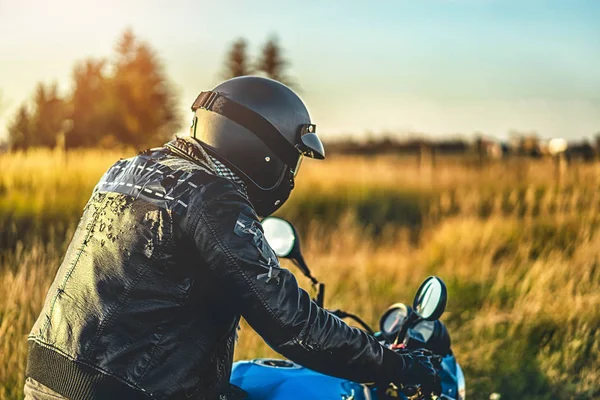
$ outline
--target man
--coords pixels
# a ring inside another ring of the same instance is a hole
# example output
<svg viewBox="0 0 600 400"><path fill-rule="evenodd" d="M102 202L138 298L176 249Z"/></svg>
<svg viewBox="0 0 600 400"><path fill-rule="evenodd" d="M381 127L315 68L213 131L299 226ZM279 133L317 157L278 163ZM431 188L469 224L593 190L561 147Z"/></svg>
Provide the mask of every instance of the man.
<svg viewBox="0 0 600 400"><path fill-rule="evenodd" d="M259 77L242 77L225 81L212 91L201 93L192 106L194 117L190 138L177 139L160 148L148 150L133 158L117 162L104 175L93 192L45 302L44 307L29 336L29 356L25 390L27 399L199 399L234 398L236 390L229 383L235 334L241 315L275 350L290 359L315 370L356 381L423 384L431 389L437 375L427 356L416 353L401 355L380 345L374 337L348 325L317 306L297 284L293 274L279 267L278 260L265 240L258 216L269 216L287 200L304 156L321 159L326 155L304 104L291 89L273 80ZM264 278L273 267L279 270L278 280Z"/></svg>

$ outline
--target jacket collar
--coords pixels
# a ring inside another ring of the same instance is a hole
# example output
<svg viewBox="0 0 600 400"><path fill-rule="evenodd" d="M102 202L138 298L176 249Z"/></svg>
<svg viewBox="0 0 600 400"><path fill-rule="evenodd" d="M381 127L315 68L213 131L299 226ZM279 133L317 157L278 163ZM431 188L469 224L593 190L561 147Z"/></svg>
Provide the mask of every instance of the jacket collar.
<svg viewBox="0 0 600 400"><path fill-rule="evenodd" d="M240 188L241 192L247 196L246 185L241 178L225 165L220 162L209 155L208 154L198 141L190 137L176 137L176 139L170 142L165 145L170 151L176 155L201 166L207 169L212 173L227 179L233 182Z"/></svg>
<svg viewBox="0 0 600 400"><path fill-rule="evenodd" d="M195 139L188 137L175 137L177 138L165 144L167 148L177 155L202 166L208 169L214 173L216 173L216 167L209 156L199 143Z"/></svg>

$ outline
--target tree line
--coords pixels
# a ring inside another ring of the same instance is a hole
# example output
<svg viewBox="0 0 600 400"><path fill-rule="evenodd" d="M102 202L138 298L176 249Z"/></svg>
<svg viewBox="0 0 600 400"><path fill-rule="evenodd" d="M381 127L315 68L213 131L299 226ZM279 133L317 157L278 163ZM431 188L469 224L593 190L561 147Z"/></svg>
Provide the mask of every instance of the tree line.
<svg viewBox="0 0 600 400"><path fill-rule="evenodd" d="M137 38L131 30L127 30L118 39L113 54L106 58L90 58L76 63L72 73L71 89L64 95L60 94L56 83L47 85L39 83L30 99L20 106L8 126L8 139L10 148L15 150L33 147L54 147L69 148L131 146L138 148L152 147L170 139L181 127L181 117L178 112L178 98L155 50L147 43ZM267 39L255 63L249 57L247 40L241 39L234 41L226 54L222 75L223 79L252 74L261 74L288 84L293 84L286 73L289 64L283 57L283 52L276 37Z"/></svg>
<svg viewBox="0 0 600 400"><path fill-rule="evenodd" d="M223 77L225 79L241 76L256 74L263 75L293 87L297 86L287 73L289 62L284 58L282 49L276 36L271 36L262 47L258 59L252 63L248 50L248 42L242 38L237 39L232 45L226 56Z"/></svg>

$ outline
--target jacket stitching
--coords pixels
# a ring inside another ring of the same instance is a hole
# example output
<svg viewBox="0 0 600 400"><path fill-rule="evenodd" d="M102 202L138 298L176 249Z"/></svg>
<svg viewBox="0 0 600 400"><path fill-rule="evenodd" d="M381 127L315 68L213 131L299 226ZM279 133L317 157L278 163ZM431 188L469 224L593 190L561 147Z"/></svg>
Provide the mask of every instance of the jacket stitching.
<svg viewBox="0 0 600 400"><path fill-rule="evenodd" d="M139 382L140 384L145 377L150 369L151 368L149 368L152 362L161 342L168 330L165 330L160 336L156 344L150 352L149 357L149 359L140 376L137 380L138 384Z"/></svg>
<svg viewBox="0 0 600 400"><path fill-rule="evenodd" d="M119 297L115 304L107 310L107 314L106 316L99 325L95 335L90 342L88 349L82 356L85 357L89 356L100 338L102 333L106 327L108 323L112 321L116 313L126 302L128 298L128 295L131 291L150 269L150 265L146 265L138 274L129 286L123 292ZM156 253L162 255L162 246L158 245ZM156 259L154 253L151 258Z"/></svg>
<svg viewBox="0 0 600 400"><path fill-rule="evenodd" d="M234 190L229 190L224 193L223 194L212 199L207 200L203 202L203 204L199 206L197 210L194 210L195 214L192 218L191 227L191 232L195 232L200 219L208 207L225 196L229 194L241 194L237 189L232 189ZM212 182L207 184L206 187L218 183L218 181ZM225 178L220 178L223 179Z"/></svg>
<svg viewBox="0 0 600 400"><path fill-rule="evenodd" d="M277 316L263 296L262 296L243 269L242 269L237 261L230 251L224 244L221 240L220 237L208 219L203 212L199 214L203 221L204 221L211 232L217 243L221 249L225 254L229 260L234 266L241 274L248 285L252 290L257 297L261 302L263 306L267 309L273 319L278 323L281 328L285 327L285 324ZM212 264L211 267L215 267Z"/></svg>
<svg viewBox="0 0 600 400"><path fill-rule="evenodd" d="M90 342L88 346L88 350L81 356L85 358L89 356L96 345L102 334L107 325L111 322L115 315L117 310L121 308L125 304L128 299L128 295L131 291L139 282L146 274L150 268L147 264L145 268L140 271L133 281L129 287L126 287L123 293L119 297L117 301L113 306L108 309L106 316L100 324L96 332L95 336Z"/></svg>
<svg viewBox="0 0 600 400"><path fill-rule="evenodd" d="M92 235L95 226L98 220L100 213L99 207L94 211L93 219L81 246L74 261L65 275L61 284L57 289L52 301L52 304L48 313L46 316L47 317L43 327L42 326L41 332L44 332L48 329L55 305L58 299L60 293L64 292L64 289L74 270L84 250ZM102 204L103 209L105 205L105 199L103 199Z"/></svg>
<svg viewBox="0 0 600 400"><path fill-rule="evenodd" d="M162 340L168 330L165 330L160 336L156 344L152 349L149 355L149 359L141 374L140 378L138 378L138 382L141 382L146 375L149 370L149 366L150 366ZM174 245L172 218L170 218L171 221L169 234L167 235L168 239L160 243L156 252L163 256L165 248L168 248L169 243L170 244ZM184 300L185 301L189 295L190 290L193 286L193 281L189 289L186 294Z"/></svg>
<svg viewBox="0 0 600 400"><path fill-rule="evenodd" d="M285 324L281 319L277 317L273 310L252 282L250 278L239 265L230 251L228 247L224 245L216 231L208 219L204 212L209 205L228 194L233 193L239 194L238 190L227 192L216 198L215 198L203 206L195 219L194 232L197 228L197 224L201 217L204 220L216 241L227 256L230 262L232 262L238 271L240 271L245 280L252 290L269 312L274 319L279 323L280 327L284 328ZM312 324L309 319L302 330L291 338L283 342L283 343L291 341L298 344L308 350L314 350L319 348L319 346L316 342L314 346L307 347L306 339L308 338Z"/></svg>

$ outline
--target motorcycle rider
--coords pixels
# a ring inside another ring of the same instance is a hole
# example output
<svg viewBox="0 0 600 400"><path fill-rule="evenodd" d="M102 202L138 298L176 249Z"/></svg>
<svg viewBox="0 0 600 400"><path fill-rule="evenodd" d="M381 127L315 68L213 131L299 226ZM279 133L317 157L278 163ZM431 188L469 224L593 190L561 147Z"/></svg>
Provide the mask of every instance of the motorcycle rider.
<svg viewBox="0 0 600 400"><path fill-rule="evenodd" d="M422 384L425 390L432 391L437 381L436 371L427 355L419 352L399 354L381 345L374 337L349 326L314 303L289 271L282 268L263 235L259 217L266 217L283 205L291 193L303 156L323 160L325 153L304 103L290 88L267 78L249 76L226 80L211 91L201 93L193 104L194 117L189 137L176 139L159 148L147 150L132 158L116 162L96 185L30 335L25 399L234 399L240 392L229 383L236 331L241 315L275 351L302 365L327 374L359 382Z"/></svg>

